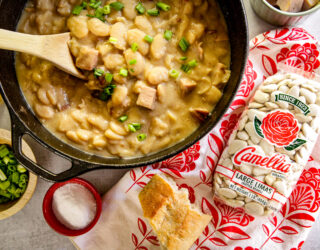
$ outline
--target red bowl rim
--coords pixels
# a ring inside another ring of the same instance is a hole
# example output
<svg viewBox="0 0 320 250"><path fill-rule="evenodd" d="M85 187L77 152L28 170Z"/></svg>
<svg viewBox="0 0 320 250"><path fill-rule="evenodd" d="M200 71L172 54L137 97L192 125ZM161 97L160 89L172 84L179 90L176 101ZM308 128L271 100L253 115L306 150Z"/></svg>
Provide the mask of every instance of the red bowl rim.
<svg viewBox="0 0 320 250"><path fill-rule="evenodd" d="M57 232L63 235L68 236L78 236L86 233L92 229L95 225L100 217L102 209L102 205L101 196L93 185L89 182L81 178L74 178L65 182L57 183L53 184L48 190L44 198L42 208L44 217L49 226ZM96 201L96 214L94 218L90 224L86 227L82 229L78 230L73 230L68 228L58 221L52 209L52 200L54 192L59 188L65 185L71 183L80 184L88 189L93 195Z"/></svg>

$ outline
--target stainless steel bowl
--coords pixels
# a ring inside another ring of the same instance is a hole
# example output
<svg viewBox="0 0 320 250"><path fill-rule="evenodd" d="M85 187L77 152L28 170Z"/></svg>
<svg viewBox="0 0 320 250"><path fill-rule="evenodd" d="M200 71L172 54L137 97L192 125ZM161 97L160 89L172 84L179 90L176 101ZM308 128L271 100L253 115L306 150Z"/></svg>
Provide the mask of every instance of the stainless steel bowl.
<svg viewBox="0 0 320 250"><path fill-rule="evenodd" d="M267 22L273 25L280 26L294 25L295 24L306 18L309 14L313 13L320 9L320 3L319 3L314 7L306 11L298 12L297 13L282 11L276 8L269 3L265 0L250 0L250 2L253 8L257 15Z"/></svg>

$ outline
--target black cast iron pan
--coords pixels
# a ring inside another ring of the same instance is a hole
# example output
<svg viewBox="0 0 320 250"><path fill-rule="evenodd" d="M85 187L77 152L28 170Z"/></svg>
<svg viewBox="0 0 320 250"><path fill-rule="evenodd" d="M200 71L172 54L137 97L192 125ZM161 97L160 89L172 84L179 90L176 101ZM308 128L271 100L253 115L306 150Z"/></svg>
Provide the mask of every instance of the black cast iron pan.
<svg viewBox="0 0 320 250"><path fill-rule="evenodd" d="M48 131L37 118L27 103L17 81L14 63L14 53L7 51L0 50L0 88L1 94L9 110L12 127L12 145L14 153L17 159L31 171L43 178L52 181L63 181L74 177L91 170L105 168L111 169L128 168L133 168L150 164L161 161L177 154L189 147L199 140L214 127L224 114L233 98L240 84L247 58L248 44L248 34L246 17L244 7L241 0L218 0L225 17L228 27L231 46L231 77L226 86L223 97L217 105L211 116L191 135L181 142L164 150L141 157L128 159L112 158L107 158L87 153L76 148L60 140ZM34 138L37 142L54 153L71 161L72 167L66 171L56 174L49 171L25 157L22 153L21 146L21 139L24 134L27 134ZM26 1L27 0L0 0L0 28L14 31L18 22Z"/></svg>

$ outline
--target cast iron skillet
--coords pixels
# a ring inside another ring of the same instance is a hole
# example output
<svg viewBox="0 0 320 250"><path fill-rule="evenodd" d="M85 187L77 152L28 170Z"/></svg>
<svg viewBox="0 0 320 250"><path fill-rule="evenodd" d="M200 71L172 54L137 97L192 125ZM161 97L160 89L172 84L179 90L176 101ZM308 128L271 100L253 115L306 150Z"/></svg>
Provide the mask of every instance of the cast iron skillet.
<svg viewBox="0 0 320 250"><path fill-rule="evenodd" d="M131 168L143 166L164 160L179 153L192 145L200 139L214 127L224 114L238 89L246 62L248 47L248 36L246 16L243 4L241 0L218 0L225 17L228 27L231 46L231 77L225 89L223 97L217 105L211 116L192 134L184 140L175 145L158 152L141 157L127 159L113 158L107 158L87 153L76 148L60 140L48 131L37 118L26 101L17 81L14 64L14 53L0 50L0 88L1 94L9 110L12 127L12 145L14 153L17 159L31 171L43 178L52 181L63 181L74 177L91 170L105 168L111 169L122 168ZM66 171L56 174L49 171L33 162L22 154L21 147L21 138L26 134L32 136L37 142L54 153L71 161L72 167ZM25 4L27 0L0 0L0 28L11 30L15 30L17 24Z"/></svg>

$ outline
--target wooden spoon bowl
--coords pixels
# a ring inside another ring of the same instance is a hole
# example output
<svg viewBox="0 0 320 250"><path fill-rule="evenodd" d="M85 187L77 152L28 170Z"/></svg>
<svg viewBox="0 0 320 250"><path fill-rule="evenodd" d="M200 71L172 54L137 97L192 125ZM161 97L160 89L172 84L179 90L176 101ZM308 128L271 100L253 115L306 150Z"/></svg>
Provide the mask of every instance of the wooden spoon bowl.
<svg viewBox="0 0 320 250"><path fill-rule="evenodd" d="M29 178L27 187L23 195L18 199L4 204L0 204L0 220L7 218L15 214L21 210L28 202L31 198L35 190L37 182L37 176L33 174L29 171ZM1 129L0 130L0 144L6 144L11 146L11 132L7 130ZM31 149L24 140L22 143L22 148L23 154L24 154L33 161L35 162L35 157Z"/></svg>

